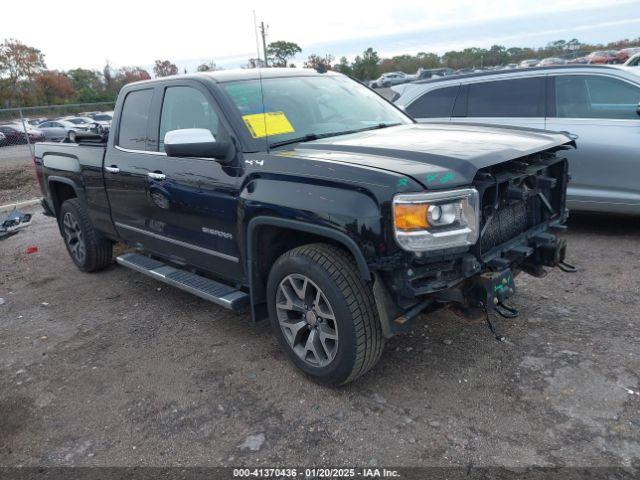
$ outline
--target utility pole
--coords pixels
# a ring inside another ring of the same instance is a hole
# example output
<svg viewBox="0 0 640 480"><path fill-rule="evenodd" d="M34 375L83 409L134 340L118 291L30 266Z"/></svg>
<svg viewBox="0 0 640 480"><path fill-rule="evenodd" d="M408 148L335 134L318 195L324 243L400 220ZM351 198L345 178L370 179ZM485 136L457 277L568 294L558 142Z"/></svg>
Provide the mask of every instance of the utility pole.
<svg viewBox="0 0 640 480"><path fill-rule="evenodd" d="M257 22L255 11L255 8L253 11L253 24L255 37L256 47L256 52L257 54L256 59L260 60L260 53L259 40Z"/></svg>
<svg viewBox="0 0 640 480"><path fill-rule="evenodd" d="M261 20L260 29L262 39L264 56L264 67L268 67L267 49L266 46L266 29L264 24Z"/></svg>

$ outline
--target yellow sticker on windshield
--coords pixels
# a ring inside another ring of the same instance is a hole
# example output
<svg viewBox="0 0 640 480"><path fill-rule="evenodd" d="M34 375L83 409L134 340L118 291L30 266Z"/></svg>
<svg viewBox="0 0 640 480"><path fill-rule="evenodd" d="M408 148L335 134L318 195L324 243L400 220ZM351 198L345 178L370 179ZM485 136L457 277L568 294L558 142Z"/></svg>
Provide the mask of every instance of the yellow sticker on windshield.
<svg viewBox="0 0 640 480"><path fill-rule="evenodd" d="M245 115L242 117L253 138L262 138L268 136L277 135L295 132L293 127L284 113L281 111L279 112L270 112Z"/></svg>

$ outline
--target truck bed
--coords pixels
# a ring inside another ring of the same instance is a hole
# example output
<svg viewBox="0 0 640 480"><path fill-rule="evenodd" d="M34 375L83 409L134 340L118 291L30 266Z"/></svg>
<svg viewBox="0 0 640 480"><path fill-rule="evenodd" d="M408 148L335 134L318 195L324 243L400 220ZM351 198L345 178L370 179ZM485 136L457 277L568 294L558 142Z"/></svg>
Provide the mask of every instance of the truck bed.
<svg viewBox="0 0 640 480"><path fill-rule="evenodd" d="M86 202L91 219L98 228L107 234L116 233L111 220L108 200L104 182L103 165L106 149L106 145L102 143L86 143L81 144L69 143L42 142L35 144L35 164L37 175L46 205L45 209L56 215L60 205L58 200L60 189L73 188L76 196Z"/></svg>

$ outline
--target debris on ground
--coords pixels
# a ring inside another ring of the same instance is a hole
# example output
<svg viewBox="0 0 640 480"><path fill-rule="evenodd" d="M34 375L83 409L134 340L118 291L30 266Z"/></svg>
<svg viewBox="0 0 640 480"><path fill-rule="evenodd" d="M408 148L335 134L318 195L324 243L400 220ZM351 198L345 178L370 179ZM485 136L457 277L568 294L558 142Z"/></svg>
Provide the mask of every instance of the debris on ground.
<svg viewBox="0 0 640 480"><path fill-rule="evenodd" d="M18 232L31 224L32 215L21 212L15 208L3 218L0 218L0 239L3 239Z"/></svg>
<svg viewBox="0 0 640 480"><path fill-rule="evenodd" d="M34 245L30 246L28 246L25 251L27 254L31 254L39 252L38 251L38 247Z"/></svg>
<svg viewBox="0 0 640 480"><path fill-rule="evenodd" d="M241 445L239 446L240 450L244 450L257 451L261 448L265 441L265 435L262 433L255 435L249 435Z"/></svg>

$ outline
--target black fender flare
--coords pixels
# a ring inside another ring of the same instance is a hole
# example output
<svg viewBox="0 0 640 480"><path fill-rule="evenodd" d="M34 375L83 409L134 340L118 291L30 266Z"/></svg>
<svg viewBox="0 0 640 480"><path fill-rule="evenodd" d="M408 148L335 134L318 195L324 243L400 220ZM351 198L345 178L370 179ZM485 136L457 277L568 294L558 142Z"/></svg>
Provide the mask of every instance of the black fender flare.
<svg viewBox="0 0 640 480"><path fill-rule="evenodd" d="M251 219L247 228L247 261L248 267L247 271L250 273L253 261L253 253L255 249L255 231L258 227L266 225L286 228L314 234L334 240L345 246L351 253L355 260L362 278L367 281L371 280L371 273L365 259L363 254L354 240L344 233L328 227L317 225L302 221L268 216L258 216Z"/></svg>
<svg viewBox="0 0 640 480"><path fill-rule="evenodd" d="M47 184L49 192L51 199L54 203L54 205L50 205L51 209L56 216L58 213L55 207L55 203L57 203L57 199L55 196L55 191L51 187L53 183L62 183L70 186L74 191L77 197L80 201L84 203L86 199L85 200L84 192L73 180L67 177L51 175L47 177Z"/></svg>
<svg viewBox="0 0 640 480"><path fill-rule="evenodd" d="M344 233L328 227L317 225L302 221L269 216L256 216L250 220L247 227L246 248L246 267L247 275L250 285L252 311L252 315L255 321L259 320L255 307L254 297L255 287L255 277L254 273L256 262L255 257L255 253L257 246L256 241L256 229L265 225L285 228L310 233L336 241L345 247L353 256L361 276L366 281L370 281L372 276L363 254L354 240Z"/></svg>

